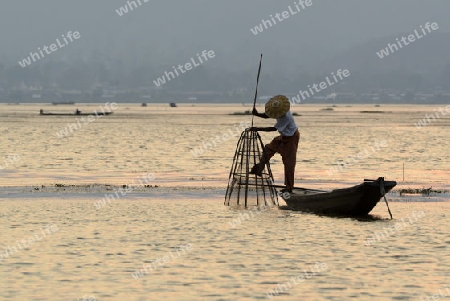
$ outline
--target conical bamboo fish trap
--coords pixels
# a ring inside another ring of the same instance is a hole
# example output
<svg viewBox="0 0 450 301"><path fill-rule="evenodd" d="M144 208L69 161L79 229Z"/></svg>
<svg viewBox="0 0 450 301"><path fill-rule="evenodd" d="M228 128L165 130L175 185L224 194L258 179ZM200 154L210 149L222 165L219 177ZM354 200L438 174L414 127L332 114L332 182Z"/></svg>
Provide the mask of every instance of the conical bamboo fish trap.
<svg viewBox="0 0 450 301"><path fill-rule="evenodd" d="M246 129L242 133L238 142L229 176L228 185L225 197L225 205L230 206L242 206L247 207L258 206L277 206L278 202L277 193L274 184L273 176L271 171L269 162L267 162L260 176L253 174L249 174L252 167L259 162L263 154L264 148L259 132Z"/></svg>

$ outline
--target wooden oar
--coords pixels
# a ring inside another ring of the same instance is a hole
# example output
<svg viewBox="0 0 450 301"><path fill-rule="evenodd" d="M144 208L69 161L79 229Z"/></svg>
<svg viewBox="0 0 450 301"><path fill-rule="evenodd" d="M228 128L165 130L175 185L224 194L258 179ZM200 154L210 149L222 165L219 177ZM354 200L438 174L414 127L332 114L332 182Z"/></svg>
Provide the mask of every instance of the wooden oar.
<svg viewBox="0 0 450 301"><path fill-rule="evenodd" d="M386 194L384 184L384 177L380 177L379 180L380 188L380 192L381 194L384 198L385 202L387 206L388 212L390 216L391 219L393 219L393 217L389 207L388 202L385 195Z"/></svg>
<svg viewBox="0 0 450 301"><path fill-rule="evenodd" d="M317 192L322 192L326 193L327 192L331 192L329 191L322 190L312 189L297 187L293 187L293 190L297 189L300 190L305 190ZM282 188L286 188L286 186L280 185L266 185L267 187ZM255 186L261 186L251 183L249 183L247 184L244 185ZM243 185L245 184L241 184L239 185Z"/></svg>
<svg viewBox="0 0 450 301"><path fill-rule="evenodd" d="M262 62L262 58L263 54L261 53L260 61L259 66L257 78L257 80L255 92L253 107L254 110L256 107L257 94L259 81L261 69ZM252 113L252 122L251 126L253 127L253 122L254 116Z"/></svg>
<svg viewBox="0 0 450 301"><path fill-rule="evenodd" d="M293 190L297 189L298 190L305 190L317 192L329 192L329 191L313 189L298 187L293 187ZM277 188L286 188L286 186L280 185L267 185L269 186Z"/></svg>

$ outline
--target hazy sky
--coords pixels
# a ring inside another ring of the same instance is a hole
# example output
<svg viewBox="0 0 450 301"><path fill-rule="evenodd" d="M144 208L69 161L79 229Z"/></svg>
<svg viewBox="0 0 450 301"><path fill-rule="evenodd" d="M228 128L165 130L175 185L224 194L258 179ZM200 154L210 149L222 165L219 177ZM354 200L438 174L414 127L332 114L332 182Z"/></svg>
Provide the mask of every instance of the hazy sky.
<svg viewBox="0 0 450 301"><path fill-rule="evenodd" d="M449 32L450 0L380 0L376 1L352 0L313 0L311 6L255 36L249 29L260 24L262 19L269 19L270 14L280 13L294 6L294 0L229 0L225 1L203 0L172 1L164 0L151 0L139 7L120 17L115 11L128 2L123 0L22 0L18 1L4 1L0 13L0 37L2 42L0 60L19 61L38 48L53 43L59 37L69 31L80 31L80 39L51 55L60 56L70 59L76 54L87 55L96 50L98 54L121 58L126 62L138 65L142 56L153 62L175 64L186 62L197 53L205 49L215 51L217 57L209 64L225 64L227 68L237 70L257 65L259 52L265 53L265 68L283 68L292 63L298 65L316 59L333 57L342 51L377 37L396 36L405 33L411 33L427 22L438 22L440 32Z"/></svg>

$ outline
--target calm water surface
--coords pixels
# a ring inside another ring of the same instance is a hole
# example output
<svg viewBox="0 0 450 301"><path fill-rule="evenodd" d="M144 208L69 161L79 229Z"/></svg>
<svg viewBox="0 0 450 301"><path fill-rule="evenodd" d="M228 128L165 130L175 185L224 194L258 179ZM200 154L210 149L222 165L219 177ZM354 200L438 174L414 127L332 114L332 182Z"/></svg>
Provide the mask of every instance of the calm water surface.
<svg viewBox="0 0 450 301"><path fill-rule="evenodd" d="M78 122L76 117L38 116L39 109L50 111L74 111L75 107L40 105L0 106L0 176L0 281L0 300L81 300L84 296L102 300L267 300L277 287L283 290L276 300L415 300L446 292L446 286L450 285L450 272L448 212L450 205L448 193L428 197L400 196L395 192L388 196L394 219L390 220L384 203L379 203L372 213L376 218L363 220L331 218L273 208L260 212L227 208L223 203L228 174L240 130L238 124L251 122L250 116L234 116L226 114L250 109L243 106L204 106L181 105L178 109L154 104L145 108L130 104L119 104L119 109L111 116L99 118L61 138L57 135L69 124ZM413 125L440 106L338 106L326 111L325 104L293 107L301 133L296 176L297 185L315 188L341 187L380 176L399 181L399 187L450 189L450 117L443 117L419 129ZM359 162L330 174L330 168L383 140L387 147L372 152ZM93 204L117 190L119 185L128 185L133 191L99 208ZM280 156L271 160L276 182L281 183L283 170ZM132 185L145 173L153 173L156 178L147 185ZM89 113L101 105L79 105L78 109ZM271 120L254 119L257 126L272 126ZM263 141L268 143L274 134L263 133ZM148 272L134 279L144 264ZM215 146L204 148L219 136Z"/></svg>
<svg viewBox="0 0 450 301"><path fill-rule="evenodd" d="M17 154L21 159L3 170L0 185L32 185L61 183L101 183L124 184L146 172L156 173L156 179L163 182L203 180L207 186L210 181L219 181L221 186L225 185L238 139L240 124L251 123L251 116L232 116L228 113L248 111L248 106L181 105L177 109L159 105L144 107L133 104L120 104L112 116L96 118L94 122L85 124L76 117L38 116L39 109L56 112L72 112L77 108L84 112L91 112L105 105L73 106L30 105L0 105L0 159ZM425 183L435 187L448 184L450 177L450 113L420 129L413 125L440 106L338 106L326 111L327 105L297 106L291 109L300 115L295 117L301 133L296 172L297 182L358 182L365 178L384 176L389 179L403 180L403 163L405 167L405 183ZM283 173L281 158L277 155L272 159L275 178L282 183ZM77 124L77 120L83 125L62 139L57 135L70 124ZM347 160L353 164L330 174L326 171ZM273 121L256 118L255 126L273 126ZM262 139L267 144L273 137L274 133L262 133ZM361 151L366 154L362 160L352 161ZM375 143L385 141L385 148L376 148ZM192 153L201 148L204 154L196 156ZM229 134L228 138L223 138L223 134ZM360 113L367 110L372 113Z"/></svg>
<svg viewBox="0 0 450 301"><path fill-rule="evenodd" d="M296 284L279 296L276 300L419 300L427 295L435 294L449 285L450 268L448 222L449 203L408 203L394 202L390 204L395 220L389 220L385 205L380 202L373 212L380 220L360 221L347 218L339 219L277 209L268 210L247 219L244 215L247 211L231 209L222 205L222 196L211 194L206 198L185 196L178 199L162 198L156 195L120 199L97 211L92 203L96 196L81 198L76 197L53 199L42 198L6 200L0 201L1 250L33 235L48 224L55 224L59 230L0 262L1 300L77 300L86 295L101 300L259 300L270 298L266 294L308 270L310 278ZM162 264L155 263L157 268L137 279L131 275L137 270L167 255L170 261ZM313 277L310 269L318 263L326 264L326 269L319 269ZM193 249L176 254L180 245L189 245ZM376 233L380 236L370 246L365 242ZM394 232L388 229L397 223L403 226ZM424 216L414 219L412 215L423 211ZM240 218L240 226L233 223Z"/></svg>

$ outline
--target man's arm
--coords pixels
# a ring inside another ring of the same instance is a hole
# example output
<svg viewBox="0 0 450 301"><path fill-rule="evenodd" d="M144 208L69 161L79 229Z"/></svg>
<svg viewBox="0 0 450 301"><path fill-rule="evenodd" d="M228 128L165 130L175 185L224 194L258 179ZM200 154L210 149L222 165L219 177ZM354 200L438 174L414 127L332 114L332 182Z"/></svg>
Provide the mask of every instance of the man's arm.
<svg viewBox="0 0 450 301"><path fill-rule="evenodd" d="M278 130L274 127L250 127L249 130L252 131L263 131L268 132L272 131L276 131Z"/></svg>
<svg viewBox="0 0 450 301"><path fill-rule="evenodd" d="M265 118L266 119L271 117L268 116L264 113L257 113L259 112L255 109L257 108L253 108L252 113L254 115L261 118Z"/></svg>

